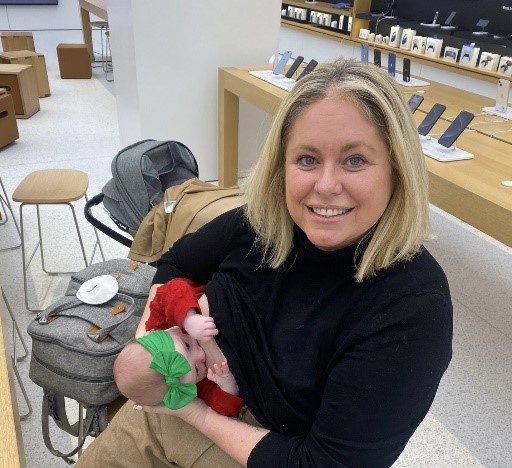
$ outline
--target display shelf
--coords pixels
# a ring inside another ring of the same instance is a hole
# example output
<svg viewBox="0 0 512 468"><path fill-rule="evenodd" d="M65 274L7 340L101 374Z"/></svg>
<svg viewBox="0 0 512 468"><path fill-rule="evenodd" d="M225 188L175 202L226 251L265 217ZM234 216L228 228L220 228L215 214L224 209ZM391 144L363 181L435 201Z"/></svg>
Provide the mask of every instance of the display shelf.
<svg viewBox="0 0 512 468"><path fill-rule="evenodd" d="M358 38L360 28L371 29L380 17L370 13L371 0L354 0L352 10L342 10L334 8L330 4L323 2L308 3L304 0L289 0L283 3L283 8L288 5L318 11L340 15L344 12L350 11L352 16L352 29L350 33L329 28L312 23L282 17L281 24L287 27L293 28L324 37L359 43L368 42L370 47L377 48L385 52L394 52L399 58L407 57L413 61L425 64L451 72L462 73L484 81L493 82L500 78L511 79L505 75L496 71L490 71L476 67L470 67L454 62L450 62L441 58L435 58L379 43L364 41ZM452 30L446 30L439 28L430 28L420 25L418 21L407 20L400 18L384 18L378 23L389 27L397 23L406 28L416 29L419 35L436 35L443 40L443 48L447 45L460 48L463 43L468 43L470 38L479 46L482 52L492 52L512 56L512 39L494 39L474 36L469 32L458 29ZM491 47L492 43L500 48L498 53Z"/></svg>
<svg viewBox="0 0 512 468"><path fill-rule="evenodd" d="M383 51L395 53L400 58L406 57L411 59L411 61L425 63L433 66L437 68L441 68L447 71L456 72L462 72L465 74L469 74L475 78L491 82L495 82L496 80L501 78L510 79L510 78L500 73L474 67L467 66L445 60L442 57L438 58L430 57L423 54L419 54L406 50L393 47L383 44L379 44L371 42L354 39L354 41L363 42L368 42L370 47L377 48Z"/></svg>
<svg viewBox="0 0 512 468"><path fill-rule="evenodd" d="M349 38L353 39L357 37L360 28L368 28L370 22L366 19L358 18L357 13L361 11L366 11L370 8L371 0L353 0L353 7L345 8L335 8L329 3L318 1L311 3L304 0L289 0L282 3L282 9L285 10L288 6L306 9L307 11L306 19L300 19L292 18L282 15L282 24L287 26L294 27L316 34L325 35L336 38ZM341 15L351 18L351 28L333 28L327 25L322 25L310 22L310 15L312 11L331 14L334 21L338 21Z"/></svg>

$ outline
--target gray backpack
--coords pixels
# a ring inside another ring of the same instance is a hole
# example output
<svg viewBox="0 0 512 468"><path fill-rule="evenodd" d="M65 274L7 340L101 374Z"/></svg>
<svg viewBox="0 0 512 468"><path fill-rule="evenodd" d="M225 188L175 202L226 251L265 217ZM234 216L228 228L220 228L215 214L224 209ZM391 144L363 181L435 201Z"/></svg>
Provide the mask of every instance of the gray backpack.
<svg viewBox="0 0 512 468"><path fill-rule="evenodd" d="M199 177L198 165L194 156L188 147L178 141L157 141L149 139L137 142L121 150L114 158L111 164L112 179L108 181L102 189L104 207L109 213L110 217L120 229L134 236L142 220L147 214L151 208L160 202L166 189L190 179Z"/></svg>
<svg viewBox="0 0 512 468"><path fill-rule="evenodd" d="M114 382L112 367L115 359L126 343L133 337L146 303L155 268L126 259L116 259L92 265L72 275L64 296L37 316L28 326L28 333L32 339L32 348L29 375L32 381L43 388L42 419L43 438L48 449L54 454L71 463L70 457L79 451L88 435L96 437L107 425L106 409L108 404L121 395ZM54 448L49 438L49 417L53 419L59 428L78 438L80 421L73 425L69 424L64 401L65 397L78 401L86 411L83 423L83 437L79 438L78 446L70 453L62 453ZM113 275L117 280L119 289L117 294L106 303L94 305L84 303L75 296L83 282L101 275Z"/></svg>

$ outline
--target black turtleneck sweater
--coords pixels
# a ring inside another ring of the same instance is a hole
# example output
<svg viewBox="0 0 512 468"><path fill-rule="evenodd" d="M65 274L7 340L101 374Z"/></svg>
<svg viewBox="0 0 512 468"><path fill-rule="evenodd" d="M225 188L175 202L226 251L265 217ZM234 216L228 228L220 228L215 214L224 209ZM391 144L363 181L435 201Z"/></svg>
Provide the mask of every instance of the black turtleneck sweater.
<svg viewBox="0 0 512 468"><path fill-rule="evenodd" d="M451 359L452 327L452 306L446 277L435 259L424 249L412 261L398 263L363 283L354 282L354 247L328 252L317 249L297 227L295 234L293 252L286 266L276 270L261 266L261 252L240 208L221 216L194 233L181 239L160 260L154 283L163 283L175 277L186 277L205 285L210 311L220 332L216 340L226 357L250 411L263 426L271 431L256 445L249 457L248 467L388 467L396 460L431 405L441 378Z"/></svg>

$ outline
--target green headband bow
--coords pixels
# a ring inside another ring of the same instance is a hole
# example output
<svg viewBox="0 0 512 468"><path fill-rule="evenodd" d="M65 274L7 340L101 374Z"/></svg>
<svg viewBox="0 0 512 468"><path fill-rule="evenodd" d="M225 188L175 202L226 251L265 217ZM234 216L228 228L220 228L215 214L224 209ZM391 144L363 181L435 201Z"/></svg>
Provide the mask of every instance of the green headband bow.
<svg viewBox="0 0 512 468"><path fill-rule="evenodd" d="M150 352L153 357L150 367L163 375L169 388L163 400L163 404L170 409L178 409L183 407L189 403L196 397L197 393L196 385L192 384L185 384L180 381L181 377L191 371L191 367L183 355L175 350L174 342L169 333L163 330L156 330L136 340L139 343Z"/></svg>

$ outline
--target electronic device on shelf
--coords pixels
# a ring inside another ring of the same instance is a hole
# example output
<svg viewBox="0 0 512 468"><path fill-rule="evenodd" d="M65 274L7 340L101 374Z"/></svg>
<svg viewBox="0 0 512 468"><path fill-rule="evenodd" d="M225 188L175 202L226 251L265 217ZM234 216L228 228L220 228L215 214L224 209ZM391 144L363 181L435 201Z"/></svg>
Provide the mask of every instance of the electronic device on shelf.
<svg viewBox="0 0 512 468"><path fill-rule="evenodd" d="M407 103L412 113L414 113L418 108L424 99L423 95L418 94L414 94L408 99Z"/></svg>
<svg viewBox="0 0 512 468"><path fill-rule="evenodd" d="M421 23L420 22L421 26L432 27L440 27L440 25L437 21L439 13L439 11L436 11L433 19L432 23Z"/></svg>
<svg viewBox="0 0 512 468"><path fill-rule="evenodd" d="M446 109L445 105L439 103L435 103L418 127L418 133L423 136L426 136L431 130Z"/></svg>
<svg viewBox="0 0 512 468"><path fill-rule="evenodd" d="M285 75L286 78L292 78L294 74L297 70L299 66L300 66L304 59L304 57L302 56L298 56L294 61L289 69Z"/></svg>
<svg viewBox="0 0 512 468"><path fill-rule="evenodd" d="M381 67L381 53L380 49L374 49L373 60L374 65L380 67Z"/></svg>
<svg viewBox="0 0 512 468"><path fill-rule="evenodd" d="M368 43L364 42L362 42L361 45L361 62L366 63L368 63L369 53L369 48Z"/></svg>
<svg viewBox="0 0 512 468"><path fill-rule="evenodd" d="M452 25L452 22L456 14L456 11L452 11L446 19L444 23L441 25L441 29L447 30L451 30L456 29L456 26Z"/></svg>
<svg viewBox="0 0 512 468"><path fill-rule="evenodd" d="M491 20L481 19L476 23L476 27L479 28L481 28L481 30L479 30L473 31L473 35L478 35L483 36L481 35L486 35L489 33L488 32L483 30L486 28L490 21Z"/></svg>
<svg viewBox="0 0 512 468"><path fill-rule="evenodd" d="M289 60L292 54L293 53L289 50L288 50L283 53L283 54L274 68L272 72L276 75L282 74L281 73Z"/></svg>
<svg viewBox="0 0 512 468"><path fill-rule="evenodd" d="M409 83L411 81L410 72L411 65L411 61L408 57L403 59L402 76L402 81Z"/></svg>
<svg viewBox="0 0 512 468"><path fill-rule="evenodd" d="M298 77L297 80L297 81L304 77L313 71L314 69L318 64L317 60L311 59L307 65Z"/></svg>
<svg viewBox="0 0 512 468"><path fill-rule="evenodd" d="M458 114L438 140L438 144L439 144L447 148L451 147L460 135L466 128L469 123L473 120L474 114L464 110Z"/></svg>
<svg viewBox="0 0 512 468"><path fill-rule="evenodd" d="M396 71L396 54L391 52L388 55L388 72L391 76L395 77Z"/></svg>

